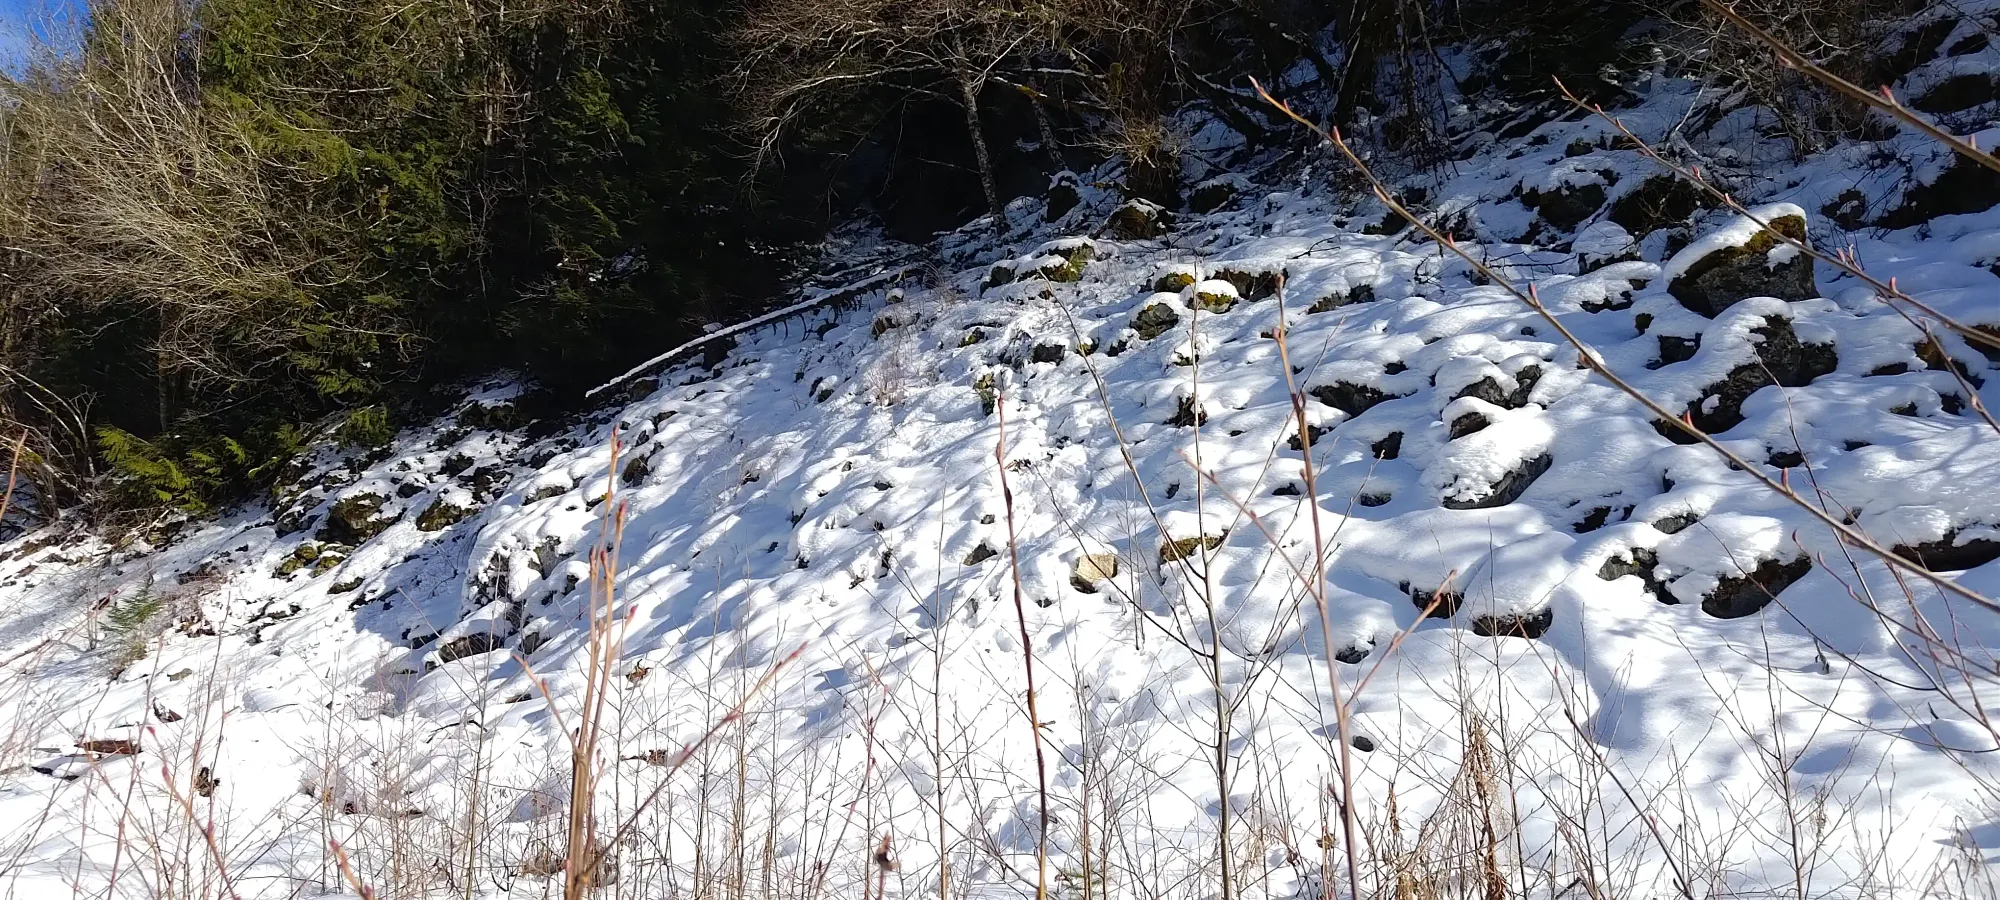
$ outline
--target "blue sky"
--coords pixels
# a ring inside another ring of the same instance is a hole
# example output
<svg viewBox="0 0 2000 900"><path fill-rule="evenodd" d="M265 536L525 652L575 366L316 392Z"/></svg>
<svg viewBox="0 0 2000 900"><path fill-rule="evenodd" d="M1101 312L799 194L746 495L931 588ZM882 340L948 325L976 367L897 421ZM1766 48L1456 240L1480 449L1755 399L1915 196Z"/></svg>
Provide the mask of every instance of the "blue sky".
<svg viewBox="0 0 2000 900"><path fill-rule="evenodd" d="M31 34L30 29L46 19L51 10L59 12L77 5L80 0L0 0L0 61L13 62L26 44Z"/></svg>

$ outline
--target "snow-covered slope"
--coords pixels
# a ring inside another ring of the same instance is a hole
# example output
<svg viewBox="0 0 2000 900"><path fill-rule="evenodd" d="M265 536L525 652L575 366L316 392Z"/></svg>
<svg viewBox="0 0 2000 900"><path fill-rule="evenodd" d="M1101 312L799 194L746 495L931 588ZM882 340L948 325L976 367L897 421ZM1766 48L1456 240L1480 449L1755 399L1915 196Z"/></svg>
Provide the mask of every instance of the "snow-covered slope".
<svg viewBox="0 0 2000 900"><path fill-rule="evenodd" d="M1154 236L1086 178L1078 206L1050 223L1039 199L943 239L903 275L744 334L713 370L683 363L606 390L620 399L585 421L530 439L502 385L377 453L324 450L279 506L188 529L167 545L30 534L0 557L10 770L0 791L12 896L168 894L202 884L273 898L350 890L325 848L346 845L360 879L397 895L543 896L561 822L588 641L583 616L611 490L628 511L618 558L622 645L604 746L607 833L624 821L616 896L677 896L679 891L850 893L878 876L896 893L958 892L1005 897L1033 891L1039 781L1023 706L1022 628L1037 670L1056 886L1076 895L1216 896L1225 821L1231 876L1251 895L1296 896L1341 870L1337 762L1350 757L1365 879L1401 870L1469 891L1489 850L1511 891L1632 893L1958 891L2000 843L1987 684L2000 618L1889 570L1703 447L1676 443L1636 403L1590 374L1537 314L1414 230L1378 235L1383 209L1327 186L1324 167L1210 182L1235 197ZM1804 297L1746 297L1707 317L1667 290L1701 256L1755 235L1723 211L1698 214L1701 240L1675 259L1672 224L1636 237L1613 216L1657 174L1601 121L1575 118L1499 141L1427 185L1427 208L1647 394L1712 426L1731 447L1885 543L1923 552L1989 596L2000 581L2000 435L1973 411L1989 359L1949 334L1942 360L1914 322L1824 266ZM1687 147L1734 147L1738 192L1804 218L1821 245L1851 241L1870 271L1966 322L2000 324L2000 212L1944 217L1919 228L1843 235L1824 209L1901 204L1908 185L1845 175L1844 153L1943 164L1915 137L1839 150L1796 167L1768 162L1753 122L1731 114ZM1647 137L1666 135L1700 99L1690 84L1661 78L1626 120ZM1309 497L1287 376L1307 391L1314 491ZM754 694L686 767L656 766ZM1340 749L1327 657L1353 708L1351 747ZM1778 249L1764 262L1777 286L1797 259Z"/></svg>

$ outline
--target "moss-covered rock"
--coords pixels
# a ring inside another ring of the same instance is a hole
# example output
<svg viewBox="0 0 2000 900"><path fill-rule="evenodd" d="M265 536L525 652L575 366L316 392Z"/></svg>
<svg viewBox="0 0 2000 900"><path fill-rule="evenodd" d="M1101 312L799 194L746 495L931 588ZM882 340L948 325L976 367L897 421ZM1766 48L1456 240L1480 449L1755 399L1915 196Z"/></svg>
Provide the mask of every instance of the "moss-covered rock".
<svg viewBox="0 0 2000 900"><path fill-rule="evenodd" d="M1806 241L1806 221L1802 215L1783 215L1767 219L1768 228L1759 228L1740 242L1708 249L1701 243L1684 250L1667 267L1677 273L1668 284L1668 292L1687 309L1712 318L1744 298L1770 297L1793 302L1817 296L1812 269L1812 259L1786 241ZM1684 258L1686 254L1700 254L1692 259Z"/></svg>
<svg viewBox="0 0 2000 900"><path fill-rule="evenodd" d="M280 577L286 577L301 571L310 571L313 575L323 574L345 558L344 549L338 545L308 541L302 543L275 568L274 573Z"/></svg>
<svg viewBox="0 0 2000 900"><path fill-rule="evenodd" d="M1163 206L1144 200L1135 199L1126 202L1110 215L1102 232L1120 240L1144 240L1157 238L1165 234L1172 226L1173 216Z"/></svg>
<svg viewBox="0 0 2000 900"><path fill-rule="evenodd" d="M1061 258L1060 262L1047 263L1035 270L1034 274L1046 280L1061 283L1072 283L1080 280L1087 264L1095 258L1096 253L1094 245L1080 241L1058 248L1054 253Z"/></svg>
<svg viewBox="0 0 2000 900"><path fill-rule="evenodd" d="M1159 549L1159 558L1162 565L1195 557L1204 549L1212 550L1220 546L1226 538L1226 533L1165 541Z"/></svg>
<svg viewBox="0 0 2000 900"><path fill-rule="evenodd" d="M1308 313L1320 313L1330 311L1344 306L1371 302L1378 298L1373 284L1354 285L1345 294L1335 294L1319 299L1308 309Z"/></svg>
<svg viewBox="0 0 2000 900"><path fill-rule="evenodd" d="M1241 298L1235 286L1226 281L1211 278L1184 290L1187 306L1216 314L1225 313L1233 308Z"/></svg>
<svg viewBox="0 0 2000 900"><path fill-rule="evenodd" d="M1177 293L1196 282L1197 278L1193 272L1183 269L1175 269L1162 274L1154 281L1152 288L1155 292L1172 293Z"/></svg>
<svg viewBox="0 0 2000 900"><path fill-rule="evenodd" d="M456 524L471 516L477 510L472 506L458 504L445 497L438 497L420 513L416 521L417 528L424 532L437 532Z"/></svg>
<svg viewBox="0 0 2000 900"><path fill-rule="evenodd" d="M980 375L975 379L973 387L981 402L982 414L990 416L994 413L998 397L995 376L989 372Z"/></svg>
<svg viewBox="0 0 2000 900"><path fill-rule="evenodd" d="M323 542L351 545L358 545L379 534L399 519L401 515L389 515L382 512L388 498L380 493L366 492L342 498L331 505L326 519L315 536Z"/></svg>

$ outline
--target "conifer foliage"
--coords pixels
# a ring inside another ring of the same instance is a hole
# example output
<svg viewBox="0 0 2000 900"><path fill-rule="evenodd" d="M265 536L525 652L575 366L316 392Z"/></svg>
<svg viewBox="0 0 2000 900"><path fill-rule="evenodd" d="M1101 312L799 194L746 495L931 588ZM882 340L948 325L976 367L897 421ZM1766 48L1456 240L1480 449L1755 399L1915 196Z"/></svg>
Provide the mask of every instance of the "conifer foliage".
<svg viewBox="0 0 2000 900"><path fill-rule="evenodd" d="M710 87L725 4L699 0L94 0L77 51L44 54L0 81L0 231L6 416L34 430L51 471L109 465L126 484L118 494L197 509L240 493L263 464L295 448L300 427L333 411L403 404L430 383L511 368L560 393L590 382L765 289L774 268L759 252L776 234L740 190L741 165L720 128L725 109Z"/></svg>

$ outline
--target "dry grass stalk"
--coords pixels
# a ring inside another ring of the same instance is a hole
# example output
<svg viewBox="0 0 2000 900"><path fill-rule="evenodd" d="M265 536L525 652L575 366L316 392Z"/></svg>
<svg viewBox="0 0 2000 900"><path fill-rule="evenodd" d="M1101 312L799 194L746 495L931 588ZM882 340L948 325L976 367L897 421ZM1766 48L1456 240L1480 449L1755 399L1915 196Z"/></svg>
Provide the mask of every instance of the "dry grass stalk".
<svg viewBox="0 0 2000 900"><path fill-rule="evenodd" d="M1050 822L1047 767L1042 736L1042 721L1038 711L1033 647L1026 619L1024 592L1020 564L1013 495L1007 475L1005 396L996 396L995 406L999 425L999 434L995 455L1008 529L1008 546L1011 568L1013 605L1016 613L1026 686L1025 697L1025 713L1030 728L1036 768L1039 810L1036 852L1037 864L1036 899L1043 900L1048 896L1048 842Z"/></svg>

